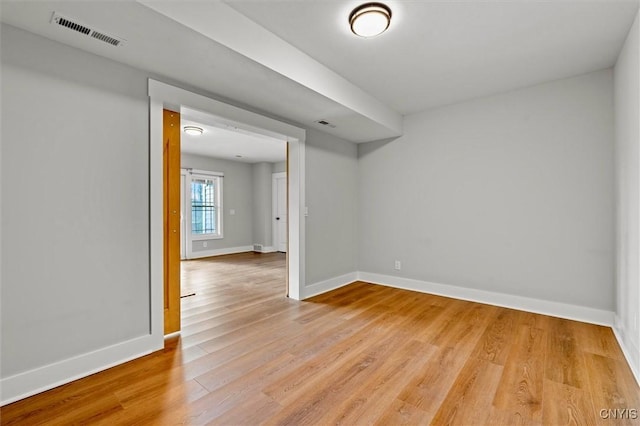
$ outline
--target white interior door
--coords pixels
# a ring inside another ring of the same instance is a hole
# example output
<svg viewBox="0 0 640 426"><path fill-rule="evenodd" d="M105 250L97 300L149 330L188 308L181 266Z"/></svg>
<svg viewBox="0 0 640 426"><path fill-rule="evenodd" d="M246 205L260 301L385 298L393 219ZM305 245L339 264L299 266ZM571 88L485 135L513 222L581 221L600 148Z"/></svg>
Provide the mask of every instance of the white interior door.
<svg viewBox="0 0 640 426"><path fill-rule="evenodd" d="M286 173L273 173L273 224L273 232L274 246L278 252L287 252L287 246L287 178Z"/></svg>

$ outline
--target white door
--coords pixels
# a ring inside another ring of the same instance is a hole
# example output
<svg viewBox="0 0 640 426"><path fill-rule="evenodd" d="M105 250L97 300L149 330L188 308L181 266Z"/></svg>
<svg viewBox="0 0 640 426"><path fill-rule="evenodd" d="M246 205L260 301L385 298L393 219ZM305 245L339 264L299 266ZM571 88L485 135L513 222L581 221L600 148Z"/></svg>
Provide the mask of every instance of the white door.
<svg viewBox="0 0 640 426"><path fill-rule="evenodd" d="M274 246L278 252L287 252L287 178L286 173L273 173L273 220L273 232Z"/></svg>

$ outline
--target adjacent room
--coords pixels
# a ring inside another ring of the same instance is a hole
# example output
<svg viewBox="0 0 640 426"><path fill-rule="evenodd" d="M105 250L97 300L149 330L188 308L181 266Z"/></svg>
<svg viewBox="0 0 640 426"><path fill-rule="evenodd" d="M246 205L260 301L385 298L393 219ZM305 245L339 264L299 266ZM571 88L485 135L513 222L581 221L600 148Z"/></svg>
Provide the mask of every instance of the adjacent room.
<svg viewBox="0 0 640 426"><path fill-rule="evenodd" d="M637 424L640 417L640 0L570 0L319 2L290 0L222 1L0 1L0 212L0 424L354 424L510 425Z"/></svg>
<svg viewBox="0 0 640 426"><path fill-rule="evenodd" d="M180 269L179 282L180 294L181 338L194 340L219 315L221 306L229 313L232 305L255 312L253 303L237 303L243 299L249 299L262 292L283 297L287 294L285 269L287 246L287 204L286 141L243 130L193 110L183 109L180 118Z"/></svg>

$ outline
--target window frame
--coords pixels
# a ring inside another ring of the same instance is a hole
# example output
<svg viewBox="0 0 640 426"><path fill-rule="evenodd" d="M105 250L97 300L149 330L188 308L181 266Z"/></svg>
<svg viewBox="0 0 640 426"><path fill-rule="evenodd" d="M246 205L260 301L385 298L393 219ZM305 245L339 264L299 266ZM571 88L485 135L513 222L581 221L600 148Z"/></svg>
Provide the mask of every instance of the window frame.
<svg viewBox="0 0 640 426"><path fill-rule="evenodd" d="M223 203L224 195L223 180L224 174L220 172L215 172L199 170L187 169L187 173L185 185L188 195L185 200L186 208L186 225L185 229L188 245L192 241L198 241L220 239L224 238L224 214ZM192 182L197 179L212 180L216 181L216 193L214 205L216 206L216 219L218 232L214 233L198 234L193 234L192 229L192 223L193 217L191 192Z"/></svg>

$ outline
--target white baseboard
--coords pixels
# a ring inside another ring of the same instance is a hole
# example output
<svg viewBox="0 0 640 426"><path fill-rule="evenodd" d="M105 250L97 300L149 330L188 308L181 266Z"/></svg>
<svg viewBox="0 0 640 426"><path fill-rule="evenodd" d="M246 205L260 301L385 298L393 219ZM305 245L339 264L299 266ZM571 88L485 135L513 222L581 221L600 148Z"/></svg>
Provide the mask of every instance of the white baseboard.
<svg viewBox="0 0 640 426"><path fill-rule="evenodd" d="M354 282L358 280L358 272L352 272L340 276L331 278L326 280L314 283L303 288L302 300L339 288Z"/></svg>
<svg viewBox="0 0 640 426"><path fill-rule="evenodd" d="M624 339L624 330L618 326L614 326L614 313L598 309L493 292L366 272L353 272L305 286L303 290L302 300L345 286L356 281L362 281L381 285L499 306L563 318L602 325L611 326L637 381L640 385L639 360L631 354L638 354L638 349ZM149 335L137 338L9 377L0 380L0 407L13 402L95 373L162 349L164 343ZM252 246L197 252L204 257L252 251Z"/></svg>
<svg viewBox="0 0 640 426"><path fill-rule="evenodd" d="M271 246L262 246L262 248L258 250L255 249L256 246L261 246L258 244L254 244L253 249L254 252L265 253L272 253L277 251L275 247Z"/></svg>
<svg viewBox="0 0 640 426"><path fill-rule="evenodd" d="M616 314L615 324L612 328L615 336L630 367L638 385L640 386L640 348L636 347L631 339L626 338L628 335L625 328L619 319L619 318Z"/></svg>
<svg viewBox="0 0 640 426"><path fill-rule="evenodd" d="M90 375L148 354L163 348L163 341L151 335L147 335L104 348L21 373L0 380L0 406L2 406Z"/></svg>
<svg viewBox="0 0 640 426"><path fill-rule="evenodd" d="M361 281L409 290L438 295L525 311L601 325L613 326L614 312L592 308L507 294L429 282L380 274L364 272L359 272L357 277Z"/></svg>
<svg viewBox="0 0 640 426"><path fill-rule="evenodd" d="M498 306L551 316L612 327L614 323L614 312L575 305L520 296L430 282L380 274L359 271L346 274L309 285L304 288L303 300L344 286L356 281L362 281L380 285L415 291Z"/></svg>
<svg viewBox="0 0 640 426"><path fill-rule="evenodd" d="M248 246L233 247L227 248L215 249L203 251L191 252L189 259L196 259L223 255L240 253L253 251L253 246L248 245Z"/></svg>

